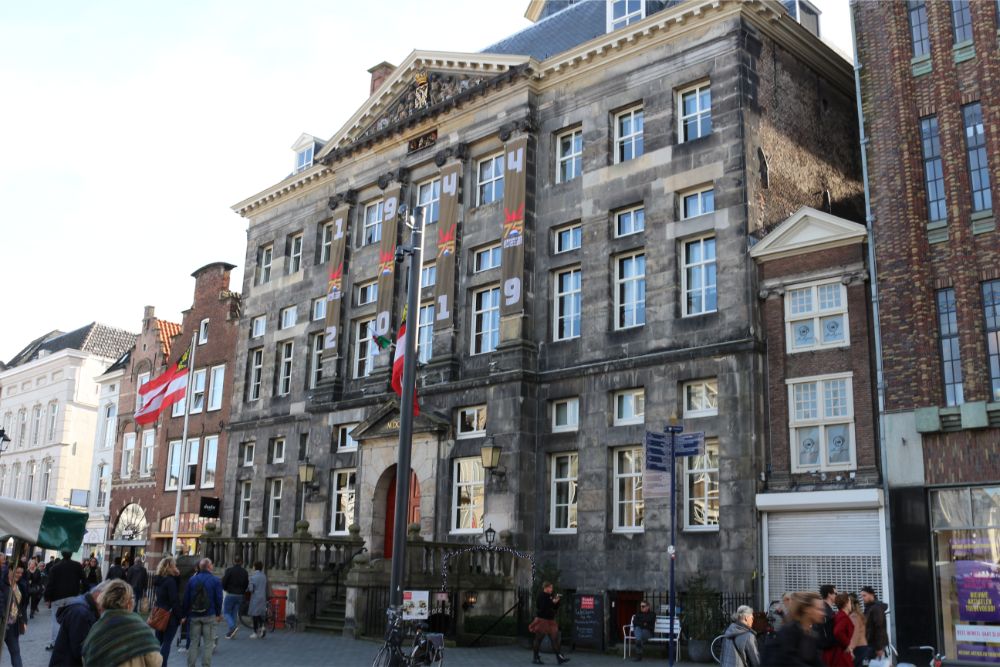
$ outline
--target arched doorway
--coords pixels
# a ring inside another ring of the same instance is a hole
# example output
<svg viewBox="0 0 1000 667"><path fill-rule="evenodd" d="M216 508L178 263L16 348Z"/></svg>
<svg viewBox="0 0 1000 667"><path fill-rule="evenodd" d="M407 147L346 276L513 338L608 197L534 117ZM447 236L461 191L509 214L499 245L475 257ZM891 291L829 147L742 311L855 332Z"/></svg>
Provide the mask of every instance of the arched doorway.
<svg viewBox="0 0 1000 667"><path fill-rule="evenodd" d="M386 496L386 505L384 531L384 546L383 555L387 560L392 557L393 548L396 496L396 468L394 465L391 469L391 477ZM410 485L406 524L420 523L420 491L419 484L416 474L411 471Z"/></svg>
<svg viewBox="0 0 1000 667"><path fill-rule="evenodd" d="M127 557L131 562L138 556L144 556L148 535L148 525L143 508L137 503L132 503L125 506L119 514L112 536L107 545L112 548L110 555L112 557Z"/></svg>

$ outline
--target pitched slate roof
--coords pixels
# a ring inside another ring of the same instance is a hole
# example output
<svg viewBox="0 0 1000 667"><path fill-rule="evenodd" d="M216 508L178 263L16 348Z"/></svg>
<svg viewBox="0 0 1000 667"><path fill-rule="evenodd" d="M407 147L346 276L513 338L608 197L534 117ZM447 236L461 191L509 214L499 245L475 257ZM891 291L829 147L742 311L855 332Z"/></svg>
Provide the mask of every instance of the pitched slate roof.
<svg viewBox="0 0 1000 667"><path fill-rule="evenodd" d="M91 353L97 356L116 360L125 352L135 345L136 335L124 330L93 322L76 330L66 333L55 330L36 339L18 353L6 366L15 367L29 362L43 356L67 349L74 349Z"/></svg>
<svg viewBox="0 0 1000 667"><path fill-rule="evenodd" d="M134 346L123 354L112 364L104 371L104 375L115 371L124 369L128 365L131 355L134 350Z"/></svg>
<svg viewBox="0 0 1000 667"><path fill-rule="evenodd" d="M159 336L160 344L164 354L164 358L169 359L171 350L172 339L181 333L181 325L177 323L171 322L164 320L158 319L156 320Z"/></svg>

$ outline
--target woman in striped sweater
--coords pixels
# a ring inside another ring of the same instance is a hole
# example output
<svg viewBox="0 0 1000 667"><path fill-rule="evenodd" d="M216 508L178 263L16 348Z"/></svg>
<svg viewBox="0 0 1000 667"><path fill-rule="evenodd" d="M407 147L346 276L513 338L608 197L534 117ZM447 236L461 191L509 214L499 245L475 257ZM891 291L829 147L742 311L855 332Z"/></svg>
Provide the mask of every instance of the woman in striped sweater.
<svg viewBox="0 0 1000 667"><path fill-rule="evenodd" d="M93 625L84 642L83 649L83 662L88 667L161 667L160 645L151 629L140 616L133 611L133 591L125 581L115 580L107 585L98 598L98 604L102 611L100 619Z"/></svg>

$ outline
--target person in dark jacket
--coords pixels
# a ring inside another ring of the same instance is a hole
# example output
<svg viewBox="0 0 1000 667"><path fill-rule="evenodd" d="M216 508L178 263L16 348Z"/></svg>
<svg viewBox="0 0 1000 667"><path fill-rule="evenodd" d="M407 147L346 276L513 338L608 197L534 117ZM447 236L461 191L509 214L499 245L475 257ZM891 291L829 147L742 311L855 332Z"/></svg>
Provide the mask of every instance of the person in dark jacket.
<svg viewBox="0 0 1000 667"><path fill-rule="evenodd" d="M655 613L651 611L649 603L644 599L640 604L640 610L633 616L632 623L632 632L635 638L635 653L632 658L633 661L641 661L644 650L644 643L651 638L655 629L655 624L656 618Z"/></svg>
<svg viewBox="0 0 1000 667"><path fill-rule="evenodd" d="M828 584L820 586L819 593L824 602L824 607L825 615L823 621L814 628L820 649L824 651L835 646L835 641L833 635L834 620L835 612L833 607L838 592L835 585Z"/></svg>
<svg viewBox="0 0 1000 667"><path fill-rule="evenodd" d="M49 667L83 667L83 643L92 626L100 616L100 611L96 601L100 593L110 580L106 580L90 591L71 600L55 612L59 617L59 630L49 663Z"/></svg>
<svg viewBox="0 0 1000 667"><path fill-rule="evenodd" d="M123 580L126 578L125 571L122 567L120 558L115 558L108 570L106 578L108 580L117 580L115 579Z"/></svg>
<svg viewBox="0 0 1000 667"><path fill-rule="evenodd" d="M43 598L49 603L53 611L51 617L51 632L50 643L46 646L46 650L52 650L59 630L58 616L56 612L74 598L80 595L85 579L82 564L72 560L72 552L63 552L61 560L55 562L47 567L48 580Z"/></svg>
<svg viewBox="0 0 1000 667"><path fill-rule="evenodd" d="M126 579L133 589L134 603L135 607L133 611L138 612L140 609L140 602L146 594L148 583L148 575L142 558L138 557L128 570L126 574Z"/></svg>
<svg viewBox="0 0 1000 667"><path fill-rule="evenodd" d="M225 635L227 639L234 639L238 630L238 617L240 606L249 587L249 575L242 565L243 561L241 556L237 555L234 559L234 564L225 571L221 582L224 593L223 611L228 627Z"/></svg>
<svg viewBox="0 0 1000 667"><path fill-rule="evenodd" d="M37 556L29 559L24 577L26 581L30 598L29 619L32 619L37 611L42 596L44 592L44 585L42 579L42 573L39 567Z"/></svg>
<svg viewBox="0 0 1000 667"><path fill-rule="evenodd" d="M166 667L170 653L172 643L183 616L180 594L180 575L174 557L166 557L160 561L153 579L153 585L155 592L154 607L166 610L170 613L170 619L165 631L156 631L156 637L160 644L160 653L163 659L162 667Z"/></svg>
<svg viewBox="0 0 1000 667"><path fill-rule="evenodd" d="M874 589L870 586L863 586L861 590L861 596L865 609L865 635L868 646L868 659L884 657L888 641L885 615L887 607L884 603L878 600Z"/></svg>
<svg viewBox="0 0 1000 667"><path fill-rule="evenodd" d="M19 637L26 629L26 613L29 602L28 586L23 577L24 570L19 563L15 568L12 561L8 561L0 572L0 615L10 604L10 610L4 639L4 643L10 657L12 667L22 667L23 663L20 655Z"/></svg>
<svg viewBox="0 0 1000 667"><path fill-rule="evenodd" d="M185 588L183 603L185 619L191 644L188 650L188 666L194 667L199 653L203 653L202 664L206 667L210 666L216 638L215 623L221 622L222 603L223 599L221 582L213 573L212 561L206 557L199 561L199 571L188 582ZM204 608L199 608L200 602L204 602ZM204 595L199 595L200 591L204 591Z"/></svg>
<svg viewBox="0 0 1000 667"><path fill-rule="evenodd" d="M570 661L561 654L561 648L558 625L555 619L561 600L561 595L553 593L553 584L549 582L543 582L541 591L537 600L537 609L535 617L529 626L529 631L535 634L533 645L533 664L544 664L539 653L543 639L549 637L551 645L556 654L558 665Z"/></svg>
<svg viewBox="0 0 1000 667"><path fill-rule="evenodd" d="M91 557L84 566L84 581L85 591L80 592L84 592L91 589L102 581L100 567L95 557Z"/></svg>
<svg viewBox="0 0 1000 667"><path fill-rule="evenodd" d="M734 621L724 633L721 655L721 666L726 667L760 667L760 660L757 647L756 634L752 629L754 617L754 611L750 606L739 606L734 617Z"/></svg>
<svg viewBox="0 0 1000 667"><path fill-rule="evenodd" d="M819 648L814 626L824 622L826 604L816 592L796 592L791 594L786 616L786 621L773 640L766 645L762 664L768 667L823 667L822 652Z"/></svg>

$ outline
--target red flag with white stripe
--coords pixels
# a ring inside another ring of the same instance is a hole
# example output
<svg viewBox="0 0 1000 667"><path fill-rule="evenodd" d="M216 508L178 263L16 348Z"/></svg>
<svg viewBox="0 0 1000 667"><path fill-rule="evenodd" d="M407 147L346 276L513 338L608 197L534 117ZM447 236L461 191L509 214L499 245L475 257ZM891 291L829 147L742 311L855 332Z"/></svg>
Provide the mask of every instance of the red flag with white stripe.
<svg viewBox="0 0 1000 667"><path fill-rule="evenodd" d="M138 391L139 397L139 407L133 417L138 425L153 424L163 411L178 401L185 399L188 380L188 352L187 349L176 364L161 375L144 384Z"/></svg>
<svg viewBox="0 0 1000 667"><path fill-rule="evenodd" d="M406 314L404 308L404 313L403 320L400 326L396 343L391 382L392 389L402 398L402 383L407 332L406 327ZM419 416L419 408L415 385L414 387L413 402L413 412L414 416Z"/></svg>

